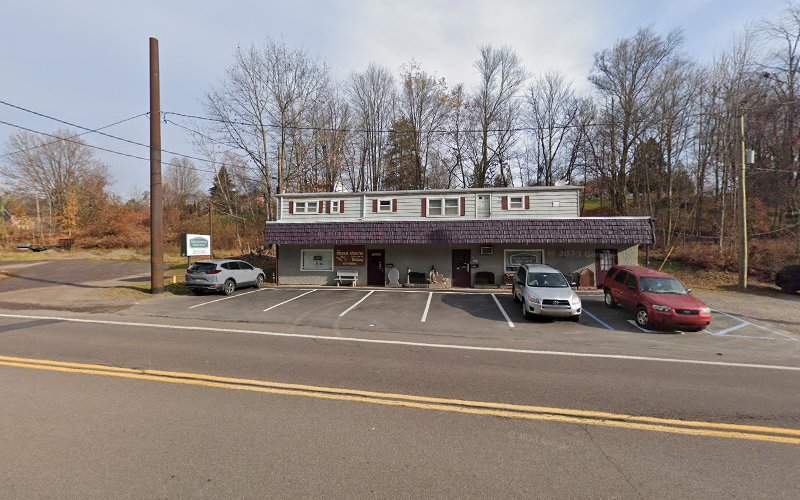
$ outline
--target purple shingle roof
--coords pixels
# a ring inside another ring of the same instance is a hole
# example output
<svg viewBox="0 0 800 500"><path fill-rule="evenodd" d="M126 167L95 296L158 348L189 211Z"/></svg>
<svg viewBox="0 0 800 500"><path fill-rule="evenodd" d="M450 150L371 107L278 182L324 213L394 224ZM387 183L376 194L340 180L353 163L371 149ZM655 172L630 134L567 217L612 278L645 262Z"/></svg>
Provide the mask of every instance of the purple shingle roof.
<svg viewBox="0 0 800 500"><path fill-rule="evenodd" d="M607 218L542 219L486 220L470 220L335 222L296 223L268 222L266 226L266 244L291 245L324 244L467 244L512 243L548 243L653 244L655 240L652 218Z"/></svg>

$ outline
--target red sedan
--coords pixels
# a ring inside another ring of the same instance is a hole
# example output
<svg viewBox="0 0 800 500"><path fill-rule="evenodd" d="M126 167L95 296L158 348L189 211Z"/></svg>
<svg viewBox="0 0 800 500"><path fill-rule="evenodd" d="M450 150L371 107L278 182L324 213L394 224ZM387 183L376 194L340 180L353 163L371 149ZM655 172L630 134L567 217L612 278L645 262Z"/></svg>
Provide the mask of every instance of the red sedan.
<svg viewBox="0 0 800 500"><path fill-rule="evenodd" d="M687 331L700 331L711 323L711 310L707 305L689 293L674 276L639 266L614 266L608 272L604 281L604 302L609 307L621 305L634 311L634 318L637 325L642 328L658 328Z"/></svg>

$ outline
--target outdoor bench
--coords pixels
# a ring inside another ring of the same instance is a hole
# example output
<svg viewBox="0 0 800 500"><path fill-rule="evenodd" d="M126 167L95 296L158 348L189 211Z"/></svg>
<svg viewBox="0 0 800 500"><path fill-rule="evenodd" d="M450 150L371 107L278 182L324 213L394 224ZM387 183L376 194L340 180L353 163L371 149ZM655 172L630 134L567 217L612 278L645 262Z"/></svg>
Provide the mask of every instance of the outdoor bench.
<svg viewBox="0 0 800 500"><path fill-rule="evenodd" d="M358 277L358 271L337 271L337 275L334 281L336 282L336 286L340 286L340 284L349 282L351 286L355 287L357 285Z"/></svg>

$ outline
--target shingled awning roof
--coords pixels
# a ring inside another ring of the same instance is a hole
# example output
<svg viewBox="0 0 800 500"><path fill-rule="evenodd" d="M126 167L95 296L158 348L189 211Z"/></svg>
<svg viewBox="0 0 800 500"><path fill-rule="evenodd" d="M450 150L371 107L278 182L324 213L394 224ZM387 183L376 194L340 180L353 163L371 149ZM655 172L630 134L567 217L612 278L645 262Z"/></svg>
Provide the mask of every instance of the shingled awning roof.
<svg viewBox="0 0 800 500"><path fill-rule="evenodd" d="M290 245L331 244L457 244L518 243L557 244L580 243L605 244L653 244L655 240L652 218L609 217L601 218L485 220L471 220L328 222L298 223L270 222L266 223L266 244Z"/></svg>

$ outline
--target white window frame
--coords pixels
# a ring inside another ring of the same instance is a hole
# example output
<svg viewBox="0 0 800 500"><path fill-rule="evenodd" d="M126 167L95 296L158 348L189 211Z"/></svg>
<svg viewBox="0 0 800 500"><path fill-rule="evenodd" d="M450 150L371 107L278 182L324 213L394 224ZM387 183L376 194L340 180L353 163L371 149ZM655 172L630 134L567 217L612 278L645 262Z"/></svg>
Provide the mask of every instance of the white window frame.
<svg viewBox="0 0 800 500"><path fill-rule="evenodd" d="M319 201L317 200L315 201L295 201L294 206L294 214L319 214ZM303 204L303 210L298 209L300 204ZM312 206L314 210L309 210Z"/></svg>
<svg viewBox="0 0 800 500"><path fill-rule="evenodd" d="M525 210L525 197L524 195L521 195L517 196L509 196L508 199L508 209L511 210ZM519 199L520 205L519 207L514 207L513 204L513 200L515 199Z"/></svg>
<svg viewBox="0 0 800 500"><path fill-rule="evenodd" d="M334 253L333 249L300 249L300 272L332 272L334 269ZM318 268L308 269L304 268L305 256L305 252L320 253L325 253L331 255L329 260L330 264L330 268Z"/></svg>
<svg viewBox="0 0 800 500"><path fill-rule="evenodd" d="M461 199L458 197L428 197L426 203L426 211L428 217L459 217L461 213ZM446 214L446 202L449 200L456 200L456 214ZM431 201L441 201L441 213L431 213Z"/></svg>
<svg viewBox="0 0 800 500"><path fill-rule="evenodd" d="M393 210L394 199L378 199L377 212L380 213L391 213ZM388 203L388 205L384 205L384 203Z"/></svg>
<svg viewBox="0 0 800 500"><path fill-rule="evenodd" d="M505 249L503 257L503 268L505 273L513 273L517 271L517 269L509 270L507 269L511 266L508 265L509 261L509 253L526 252L539 252L541 255L541 260L540 264L545 264L545 253L544 249L535 249L529 248L527 249Z"/></svg>
<svg viewBox="0 0 800 500"><path fill-rule="evenodd" d="M331 200L330 203L330 213L339 213L340 211L340 200Z"/></svg>

